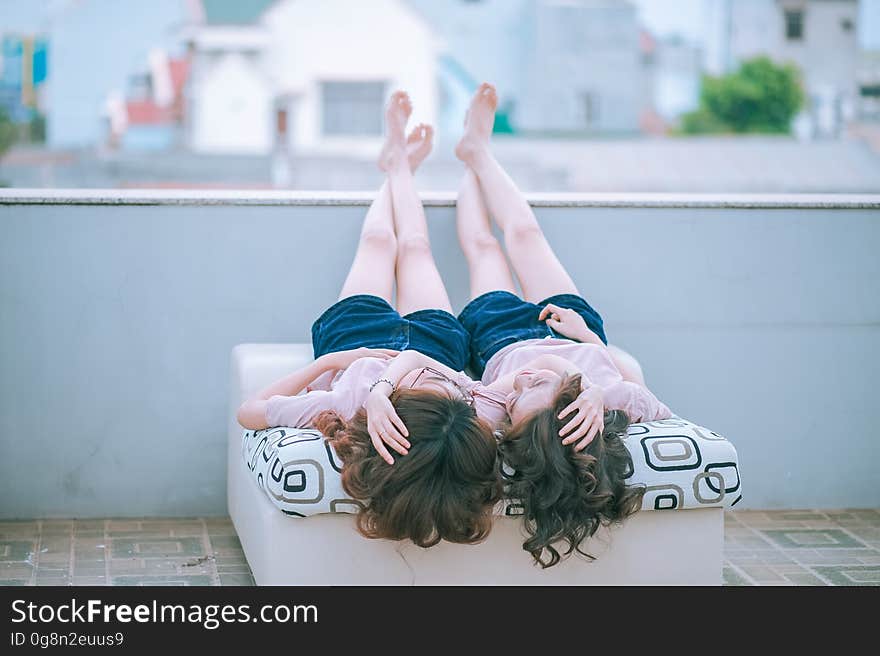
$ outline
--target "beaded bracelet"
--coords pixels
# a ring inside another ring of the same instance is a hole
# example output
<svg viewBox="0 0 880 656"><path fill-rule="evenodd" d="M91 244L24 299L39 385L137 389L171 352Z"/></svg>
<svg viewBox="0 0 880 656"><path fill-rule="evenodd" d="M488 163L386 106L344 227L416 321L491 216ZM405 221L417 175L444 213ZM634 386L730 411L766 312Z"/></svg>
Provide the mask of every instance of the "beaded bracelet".
<svg viewBox="0 0 880 656"><path fill-rule="evenodd" d="M370 385L369 392L372 392L373 390L379 383L384 382L388 383L391 387L392 394L396 388L393 382L386 378L380 378Z"/></svg>

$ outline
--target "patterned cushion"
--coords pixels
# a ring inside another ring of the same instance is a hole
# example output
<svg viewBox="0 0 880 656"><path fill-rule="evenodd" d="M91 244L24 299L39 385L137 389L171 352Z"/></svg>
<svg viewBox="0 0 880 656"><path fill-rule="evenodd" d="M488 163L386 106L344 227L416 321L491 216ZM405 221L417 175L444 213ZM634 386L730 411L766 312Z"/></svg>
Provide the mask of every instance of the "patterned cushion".
<svg viewBox="0 0 880 656"><path fill-rule="evenodd" d="M710 507L731 507L742 498L737 454L732 444L717 433L677 417L669 419L631 424L625 441L633 458L634 470L627 482L647 485L642 510L671 510ZM256 482L276 507L286 514L299 517L323 513L356 513L361 503L348 497L341 485L341 461L328 441L316 430L279 427L257 431L244 431L242 452L246 464ZM514 500L506 500L496 507L495 514L518 515L522 507Z"/></svg>

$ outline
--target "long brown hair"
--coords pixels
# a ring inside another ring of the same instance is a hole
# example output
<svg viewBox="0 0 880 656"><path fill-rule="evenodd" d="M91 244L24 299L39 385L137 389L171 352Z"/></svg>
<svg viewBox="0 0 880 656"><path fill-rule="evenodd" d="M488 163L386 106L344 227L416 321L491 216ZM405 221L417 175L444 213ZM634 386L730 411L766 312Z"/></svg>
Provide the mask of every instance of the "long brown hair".
<svg viewBox="0 0 880 656"><path fill-rule="evenodd" d="M396 540L408 539L425 549L443 540L458 543L477 543L486 538L491 530L493 505L501 499L501 484L496 465L497 447L490 426L476 416L474 409L464 401L426 390L403 389L392 393L391 401L409 433L410 447L406 456L394 455L395 463L391 466L376 453L367 430L366 413L363 407L347 424L335 412L324 412L315 420L315 426L328 437L343 462L342 483L346 492L354 498L366 502L357 516L357 530L366 537Z"/></svg>
<svg viewBox="0 0 880 656"><path fill-rule="evenodd" d="M645 490L643 486L629 486L624 481L632 472L632 458L622 439L630 422L626 414L620 410L605 411L603 433L596 436L584 450L576 452L573 445L564 445L558 431L572 418L558 419L558 414L580 394L580 375L564 378L559 391L550 406L531 415L506 431L499 445L506 496L522 503L524 527L529 536L522 545L542 568L551 567L575 551L593 560L593 556L581 549L582 542L592 536L600 526L619 522L639 510ZM563 542L566 546L562 555L553 543Z"/></svg>

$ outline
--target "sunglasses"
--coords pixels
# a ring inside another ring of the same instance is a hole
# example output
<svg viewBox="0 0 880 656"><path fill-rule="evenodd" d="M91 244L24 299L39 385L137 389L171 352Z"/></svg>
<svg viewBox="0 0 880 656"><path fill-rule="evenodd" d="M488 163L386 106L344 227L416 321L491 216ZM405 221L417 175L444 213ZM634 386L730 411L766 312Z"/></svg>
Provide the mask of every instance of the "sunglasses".
<svg viewBox="0 0 880 656"><path fill-rule="evenodd" d="M411 389L416 387L419 382L433 381L444 385L448 387L451 386L455 388L461 397L469 406L473 406L474 402L474 397L468 391L461 387L458 383L451 379L443 373L430 367L424 367L415 378L410 386Z"/></svg>

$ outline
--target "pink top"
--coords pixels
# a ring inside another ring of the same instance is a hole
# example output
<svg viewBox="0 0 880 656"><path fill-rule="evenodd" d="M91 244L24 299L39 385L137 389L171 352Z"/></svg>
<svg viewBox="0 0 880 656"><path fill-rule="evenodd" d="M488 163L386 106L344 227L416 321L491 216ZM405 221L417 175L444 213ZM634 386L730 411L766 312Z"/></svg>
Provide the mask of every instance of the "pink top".
<svg viewBox="0 0 880 656"><path fill-rule="evenodd" d="M512 344L495 353L486 365L482 379L484 384L489 385L498 378L523 368L532 360L541 355L549 353L566 359L583 372L586 384L596 384L602 387L605 408L625 411L632 422L649 421L672 417L671 410L644 386L624 380L605 347L589 343L580 343L562 339L545 338L526 340Z"/></svg>
<svg viewBox="0 0 880 656"><path fill-rule="evenodd" d="M325 374L318 378L307 388L308 392L293 396L276 395L269 398L266 405L266 422L268 426L309 427L319 413L326 410L334 410L345 420L351 419L367 400L370 385L384 374L388 366L388 360L365 356L353 362L348 368L333 375ZM488 389L481 383L459 372L455 382L474 396L474 405L477 415L486 420L494 427L506 417L505 395Z"/></svg>

